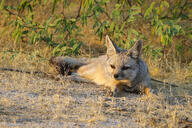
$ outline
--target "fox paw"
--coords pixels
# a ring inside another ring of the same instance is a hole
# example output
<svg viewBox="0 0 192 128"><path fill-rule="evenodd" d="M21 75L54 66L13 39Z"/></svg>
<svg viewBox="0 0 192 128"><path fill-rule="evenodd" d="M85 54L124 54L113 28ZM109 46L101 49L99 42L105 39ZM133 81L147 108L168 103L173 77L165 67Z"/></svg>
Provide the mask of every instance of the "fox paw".
<svg viewBox="0 0 192 128"><path fill-rule="evenodd" d="M144 89L144 93L145 95L149 95L151 91L150 92L150 88L146 87Z"/></svg>
<svg viewBox="0 0 192 128"><path fill-rule="evenodd" d="M116 97L120 96L119 95L119 90L120 89L116 88L112 91L111 90L107 92L107 96Z"/></svg>
<svg viewBox="0 0 192 128"><path fill-rule="evenodd" d="M111 91L107 91L106 97L107 96L108 97L112 97L113 96L113 92Z"/></svg>

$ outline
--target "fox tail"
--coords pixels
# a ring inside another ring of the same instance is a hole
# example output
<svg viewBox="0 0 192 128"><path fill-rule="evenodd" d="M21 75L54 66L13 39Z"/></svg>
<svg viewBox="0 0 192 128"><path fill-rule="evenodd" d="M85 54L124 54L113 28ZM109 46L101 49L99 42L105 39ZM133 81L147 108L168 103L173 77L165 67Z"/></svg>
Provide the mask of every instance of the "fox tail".
<svg viewBox="0 0 192 128"><path fill-rule="evenodd" d="M76 72L79 68L80 67L87 64L88 63L88 59L86 58L76 58L68 57L61 56L57 57L54 57L50 59L50 63L55 66L56 66L56 69L60 74L65 75L71 75L71 73Z"/></svg>

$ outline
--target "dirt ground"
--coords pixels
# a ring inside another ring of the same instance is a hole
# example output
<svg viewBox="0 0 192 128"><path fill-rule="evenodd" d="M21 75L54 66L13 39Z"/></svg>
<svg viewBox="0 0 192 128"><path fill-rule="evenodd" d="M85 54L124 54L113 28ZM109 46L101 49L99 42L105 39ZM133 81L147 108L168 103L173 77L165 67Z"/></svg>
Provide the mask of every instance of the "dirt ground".
<svg viewBox="0 0 192 128"><path fill-rule="evenodd" d="M65 127L69 128L74 127L74 128L79 127L83 128L86 127L95 127L99 128L108 127L130 128L151 127L169 127L188 128L192 127L192 92L191 85L187 85L180 87L173 87L152 82L154 93L149 95L150 96L125 93L125 92L119 97L111 97L107 95L107 89L97 85L86 83L76 83L63 78L58 81L48 78L21 73L5 72L0 71L0 127L54 127L61 128Z"/></svg>

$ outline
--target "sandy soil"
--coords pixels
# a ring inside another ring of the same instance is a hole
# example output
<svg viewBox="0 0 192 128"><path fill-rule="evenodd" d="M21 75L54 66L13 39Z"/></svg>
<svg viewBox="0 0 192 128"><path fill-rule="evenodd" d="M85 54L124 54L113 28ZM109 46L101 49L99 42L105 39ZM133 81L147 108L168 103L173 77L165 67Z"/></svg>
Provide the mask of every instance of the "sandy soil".
<svg viewBox="0 0 192 128"><path fill-rule="evenodd" d="M47 78L20 73L8 72L0 72L0 127L62 127L73 128L80 127L84 128L85 127L117 127L121 128L123 127L127 128L146 127L183 127L187 128L192 127L192 90L190 85L179 87L172 87L154 83L152 83L155 94L152 94L148 96L126 93L122 93L122 96L118 97L113 97L107 96L107 89L105 89L101 86L85 83L77 83L69 81L63 78L62 80L57 81Z"/></svg>

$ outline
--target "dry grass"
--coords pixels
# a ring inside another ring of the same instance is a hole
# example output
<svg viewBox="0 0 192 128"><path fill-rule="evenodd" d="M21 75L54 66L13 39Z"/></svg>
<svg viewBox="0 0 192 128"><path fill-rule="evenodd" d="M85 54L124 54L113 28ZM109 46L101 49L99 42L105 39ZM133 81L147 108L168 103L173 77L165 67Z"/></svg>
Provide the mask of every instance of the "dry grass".
<svg viewBox="0 0 192 128"><path fill-rule="evenodd" d="M173 62L153 61L149 56L143 59L145 59L149 67L151 75L156 78L164 80L171 83L175 83L179 85L179 87L175 87L154 82L152 82L152 87L155 93L147 96L125 93L123 93L121 97L110 97L106 96L107 90L101 86L85 83L77 83L63 79L58 81L42 76L31 75L23 73L8 72L0 71L0 127L120 127L160 127L178 128L183 127L187 128L192 127L192 90L189 65L182 65L177 62ZM41 71L54 74L54 69L50 66L48 61L51 56L51 48L42 43L35 45L30 45L26 43L17 44L13 45L13 42L8 35L0 36L0 67L8 67L25 70L34 71ZM85 26L83 33L85 36L84 42L87 43L87 49L82 49L81 54L85 56L99 55L105 48L100 45L104 43L98 40L89 26ZM0 20L0 28L4 27L2 22ZM99 44L98 49L92 44ZM18 51L18 53L12 52L10 51Z"/></svg>
<svg viewBox="0 0 192 128"><path fill-rule="evenodd" d="M144 96L133 94L123 93L121 97L108 97L106 94L107 90L101 86L85 83L77 83L63 79L58 81L42 76L36 76L22 73L8 72L0 71L0 127L171 127L192 127L192 91L191 84L189 84L189 71L186 66L182 68L178 64L172 65L176 67L168 72L166 72L163 67L163 63L158 63L150 59L146 59L152 76L160 79L164 79L169 82L180 84L179 87L173 87L153 82L152 83L152 87L155 93L148 96ZM12 61L11 59L12 53L5 53L1 52L0 57L1 58L0 67L9 67L26 70L35 71L39 70L44 72L48 72L54 74L54 69L49 65L48 60L51 55L50 53L51 49L44 45L36 46L35 49L30 55L25 53L19 52ZM2 36L1 41L1 51L10 49L12 43L8 43ZM34 46L27 46L29 51ZM38 54L48 59L39 58ZM166 68L170 68L167 64Z"/></svg>
<svg viewBox="0 0 192 128"><path fill-rule="evenodd" d="M106 91L103 87L91 84L83 84L71 82L64 79L57 81L21 73L5 72L0 72L0 112L1 117L0 122L0 127L184 127L188 122L188 126L192 118L192 93L189 89L181 88L171 88L153 83L153 86L157 93L158 94L152 94L148 96L143 96L123 93L121 97L110 97L106 96Z"/></svg>

